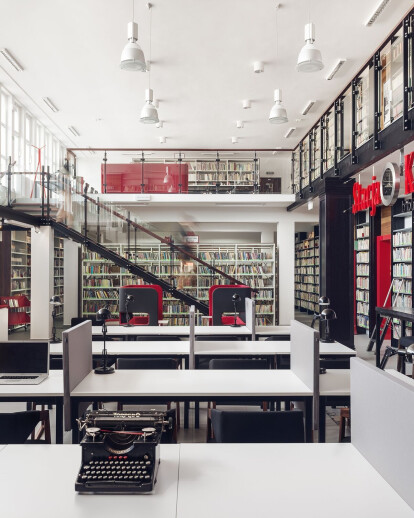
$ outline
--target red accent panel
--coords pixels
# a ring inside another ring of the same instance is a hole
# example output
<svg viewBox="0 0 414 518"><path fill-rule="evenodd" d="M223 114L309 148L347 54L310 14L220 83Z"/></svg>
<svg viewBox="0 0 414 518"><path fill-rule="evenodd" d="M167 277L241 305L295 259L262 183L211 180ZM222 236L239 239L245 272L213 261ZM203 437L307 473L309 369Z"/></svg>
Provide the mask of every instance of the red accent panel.
<svg viewBox="0 0 414 518"><path fill-rule="evenodd" d="M106 169L106 173L107 193L141 193L141 183L144 183L144 193L178 193L180 180L180 166L177 164L172 164L152 163L144 164L144 176L142 179L142 164L137 164L107 164ZM181 163L181 192L188 193L188 163ZM102 193L104 190L104 166L102 163L101 170Z"/></svg>
<svg viewBox="0 0 414 518"><path fill-rule="evenodd" d="M376 273L377 285L377 295L376 306L382 307L388 292L391 282L391 235L387 235L385 236L377 236L377 269ZM391 294L385 307L391 307L392 298L392 294ZM391 339L391 331L389 326L385 339Z"/></svg>

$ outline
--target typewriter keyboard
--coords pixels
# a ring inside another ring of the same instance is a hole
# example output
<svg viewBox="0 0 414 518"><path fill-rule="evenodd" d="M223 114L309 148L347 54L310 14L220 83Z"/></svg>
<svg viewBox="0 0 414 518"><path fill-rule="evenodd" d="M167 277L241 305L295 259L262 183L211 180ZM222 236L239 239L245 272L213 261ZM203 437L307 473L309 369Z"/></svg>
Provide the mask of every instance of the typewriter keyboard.
<svg viewBox="0 0 414 518"><path fill-rule="evenodd" d="M116 455L105 458L91 460L83 465L78 477L78 482L86 484L108 482L120 482L145 483L151 481L153 466L153 462L149 455L144 455L140 457L132 457L130 458L126 455Z"/></svg>

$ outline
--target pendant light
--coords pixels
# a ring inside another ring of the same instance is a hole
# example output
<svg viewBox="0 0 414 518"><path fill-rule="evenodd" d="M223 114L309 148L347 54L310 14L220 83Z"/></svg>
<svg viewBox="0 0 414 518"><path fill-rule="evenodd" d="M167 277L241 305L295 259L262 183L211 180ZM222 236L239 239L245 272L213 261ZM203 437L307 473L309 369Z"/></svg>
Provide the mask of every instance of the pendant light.
<svg viewBox="0 0 414 518"><path fill-rule="evenodd" d="M151 62L151 50L152 28L152 6L149 2L147 5L150 12L150 35L149 52L150 56L148 71L148 88L145 92L145 104L141 111L140 122L147 124L155 124L159 123L158 112L153 102L153 91L150 86L151 72L152 65Z"/></svg>
<svg viewBox="0 0 414 518"><path fill-rule="evenodd" d="M314 72L322 70L324 66L320 50L316 48L314 44L315 38L315 26L312 22L305 25L305 45L301 50L298 57L297 66L297 71L302 72Z"/></svg>
<svg viewBox="0 0 414 518"><path fill-rule="evenodd" d="M138 38L138 24L134 20L134 0L132 0L132 14L133 21L128 23L127 36L128 34L128 42L122 51L120 65L121 69L129 71L137 71L146 72L146 63L143 51L137 42Z"/></svg>
<svg viewBox="0 0 414 518"><path fill-rule="evenodd" d="M269 118L269 122L273 124L280 124L288 122L288 119L286 109L282 105L282 91L279 89L275 89L274 94L274 104L270 112Z"/></svg>

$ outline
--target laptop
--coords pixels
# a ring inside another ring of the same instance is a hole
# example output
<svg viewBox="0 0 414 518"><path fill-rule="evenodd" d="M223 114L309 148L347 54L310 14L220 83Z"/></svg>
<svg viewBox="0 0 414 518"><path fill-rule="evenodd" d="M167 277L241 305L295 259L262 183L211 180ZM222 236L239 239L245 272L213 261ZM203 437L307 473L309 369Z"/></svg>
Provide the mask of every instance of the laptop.
<svg viewBox="0 0 414 518"><path fill-rule="evenodd" d="M37 385L49 376L49 341L0 341L0 384L15 385Z"/></svg>

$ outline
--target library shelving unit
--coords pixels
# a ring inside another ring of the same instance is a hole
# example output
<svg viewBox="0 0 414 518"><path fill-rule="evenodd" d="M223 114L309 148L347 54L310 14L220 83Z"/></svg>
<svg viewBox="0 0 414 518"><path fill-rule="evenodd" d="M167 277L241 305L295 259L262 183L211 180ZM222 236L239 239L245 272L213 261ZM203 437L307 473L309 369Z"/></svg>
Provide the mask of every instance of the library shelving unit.
<svg viewBox="0 0 414 518"><path fill-rule="evenodd" d="M371 334L375 325L376 289L376 236L380 234L380 215L379 210L374 218L369 215L369 211L360 211L355 216L355 241L355 270L354 274L355 282L355 302L356 306L355 317L355 326L357 334Z"/></svg>
<svg viewBox="0 0 414 518"><path fill-rule="evenodd" d="M236 191L252 189L254 182L254 160L236 160L220 159L219 168L219 173L217 179L217 167L215 158L210 160L201 160L191 161L188 176L188 190L193 193L202 192L215 188L216 180L220 183L220 190L232 190Z"/></svg>
<svg viewBox="0 0 414 518"><path fill-rule="evenodd" d="M319 227L315 226L313 231L308 233L304 232L299 232L295 234L295 305L296 309L305 312L312 313L319 310L318 302L319 296Z"/></svg>
<svg viewBox="0 0 414 518"><path fill-rule="evenodd" d="M235 244L218 246L197 244L192 246L192 252L201 259L234 276L256 290L257 325L274 325L278 322L276 251L275 244L261 244L243 245ZM223 282L211 270L195 262L193 271L182 271L182 267L175 254L171 257L170 247L164 244L156 245L140 246L135 256L135 251L124 245L115 246L115 250L152 273L166 280L203 301L207 301L209 286ZM118 314L118 290L120 286L132 284L145 284L142 280L135 277L128 272L88 251L84 251L82 271L82 307L83 317L92 315L106 303L113 314ZM184 303L164 293L163 300L163 308L164 318L169 320L170 325L188 325L188 309ZM198 324L207 323L198 314Z"/></svg>
<svg viewBox="0 0 414 518"><path fill-rule="evenodd" d="M10 298L9 306L18 308L20 307L25 309L17 309L13 311L13 315L11 319L9 317L9 328L13 329L22 325L27 326L31 319L21 316L21 315L30 313L31 283L31 248L30 231L20 230L11 232L11 246L10 250L11 270ZM24 303L24 307L20 305ZM10 304L14 304L14 306L10 306ZM20 317L17 313L21 313Z"/></svg>
<svg viewBox="0 0 414 518"><path fill-rule="evenodd" d="M412 308L412 286L413 282L412 271L412 229L413 217L412 212L402 212L402 200L398 199L392 209L392 265L393 291L392 302L395 306L408 308ZM394 319L393 326L392 345L397 346L396 341L401 335L401 323L398 319ZM412 330L411 323L407 322L407 326L405 332L406 335L412 335Z"/></svg>
<svg viewBox="0 0 414 518"><path fill-rule="evenodd" d="M54 240L54 295L61 297L62 305L56 307L56 316L61 316L63 313L64 276L64 257L63 238L55 237Z"/></svg>

